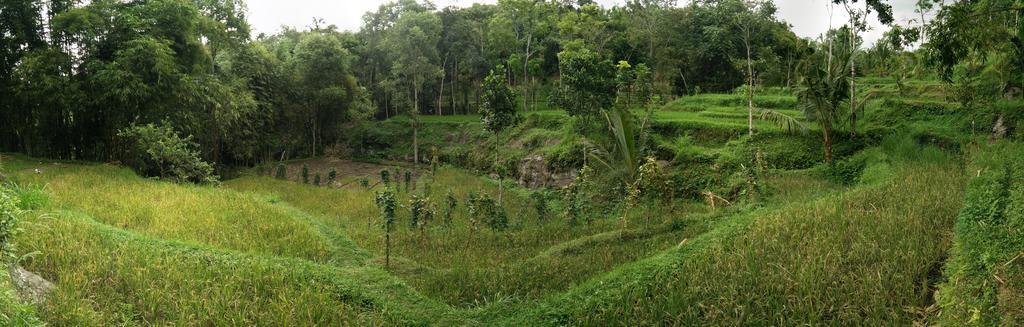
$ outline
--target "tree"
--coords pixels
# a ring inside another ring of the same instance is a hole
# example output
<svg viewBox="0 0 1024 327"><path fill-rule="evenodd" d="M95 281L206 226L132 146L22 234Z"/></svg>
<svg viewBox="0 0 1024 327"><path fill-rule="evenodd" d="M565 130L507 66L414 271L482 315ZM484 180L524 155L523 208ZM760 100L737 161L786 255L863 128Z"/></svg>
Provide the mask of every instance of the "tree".
<svg viewBox="0 0 1024 327"><path fill-rule="evenodd" d="M360 90L350 70L351 55L342 46L336 37L314 32L303 37L296 47L290 63L298 86L295 101L300 104L299 108L306 110L306 127L310 134L312 156L316 156L318 148L322 142L324 131L334 131L339 122L347 120L351 117L347 111L358 100Z"/></svg>
<svg viewBox="0 0 1024 327"><path fill-rule="evenodd" d="M658 48L668 36L664 32L664 28L666 24L666 12L678 2L674 0L627 0L625 8L629 14L629 22L627 26L627 34L631 39L634 44L646 43L647 51L647 61L651 66L657 70L662 63L659 59Z"/></svg>
<svg viewBox="0 0 1024 327"><path fill-rule="evenodd" d="M542 49L541 44L542 38L554 28L551 8L547 1L521 0L498 0L498 11L490 23L492 33L512 33L513 42L506 45L515 47L520 64L516 65L522 68L523 78L519 83L522 87L523 111L529 111L529 87L531 58Z"/></svg>
<svg viewBox="0 0 1024 327"><path fill-rule="evenodd" d="M748 134L753 137L754 129L753 123L754 119L754 106L753 102L755 90L754 55L758 52L754 43L759 35L764 35L766 31L770 28L770 24L774 20L775 8L773 3L769 1L751 0L741 0L739 3L742 9L736 10L735 24L738 31L738 35L745 51L746 63L747 81L746 88L748 108Z"/></svg>
<svg viewBox="0 0 1024 327"><path fill-rule="evenodd" d="M849 16L850 22L849 24L850 30L849 40L850 50L848 61L849 61L850 80L849 84L851 96L849 100L850 110L850 125L851 137L855 138L857 135L857 109L858 105L856 99L857 92L856 75L856 55L860 46L858 32L868 30L867 20L869 16L873 11L877 14L878 20L882 23L887 25L893 23L892 11L892 7L883 0L863 0L864 6L862 10L855 7L859 0L832 0L837 4L843 4Z"/></svg>
<svg viewBox="0 0 1024 327"><path fill-rule="evenodd" d="M196 144L191 141L191 137L181 138L171 127L149 124L141 126L133 126L122 131L119 135L129 143L133 143L133 150L131 156L125 158L125 162L127 162L141 174L152 176L158 176L163 179L170 179L179 183L215 183L218 177L213 174L213 167L200 159Z"/></svg>
<svg viewBox="0 0 1024 327"><path fill-rule="evenodd" d="M395 56L391 70L392 75L408 82L412 98L412 109L408 111L413 131L413 156L415 164L419 165L418 136L418 121L417 116L420 112L420 102L419 95L424 87L424 83L435 78L443 73L437 64L438 58L436 45L440 39L441 25L440 20L434 13L427 11L406 11L397 19L394 26L390 29L386 40L387 46Z"/></svg>
<svg viewBox="0 0 1024 327"><path fill-rule="evenodd" d="M823 135L823 148L825 162L833 163L832 147L833 143L832 134L845 115L844 108L844 102L849 101L850 97L849 80L843 74L846 64L847 57L841 56L836 60L829 61L819 56L808 59L803 85L797 95L802 108L809 120L815 121L820 125Z"/></svg>
<svg viewBox="0 0 1024 327"><path fill-rule="evenodd" d="M611 107L615 96L615 77L614 66L610 61L601 59L599 54L591 50L575 45L558 54L560 69L562 73L561 85L555 100L570 116L597 117L602 111Z"/></svg>
<svg viewBox="0 0 1024 327"><path fill-rule="evenodd" d="M509 87L504 75L504 66L498 65L486 78L483 85L482 108L482 120L486 130L498 136L500 132L519 123L521 117L515 106L515 92Z"/></svg>
<svg viewBox="0 0 1024 327"><path fill-rule="evenodd" d="M377 192L375 198L375 202L380 212L380 216L385 232L385 242L386 248L385 267L390 267L391 240L390 235L395 223L396 197L394 192L390 187L386 187L384 191Z"/></svg>

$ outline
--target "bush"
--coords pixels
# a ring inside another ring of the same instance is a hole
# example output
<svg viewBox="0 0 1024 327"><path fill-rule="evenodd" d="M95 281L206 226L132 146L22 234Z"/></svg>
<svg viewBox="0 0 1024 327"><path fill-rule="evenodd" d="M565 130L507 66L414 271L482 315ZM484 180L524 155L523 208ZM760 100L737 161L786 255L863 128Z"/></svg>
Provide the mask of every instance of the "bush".
<svg viewBox="0 0 1024 327"><path fill-rule="evenodd" d="M842 185L853 185L859 182L861 176L866 166L866 162L864 158L851 158L846 160L836 161L829 165L826 165L823 171L823 177L834 183Z"/></svg>
<svg viewBox="0 0 1024 327"><path fill-rule="evenodd" d="M337 177L337 172L335 168L331 168L327 176L327 184L329 185L333 184L336 181Z"/></svg>
<svg viewBox="0 0 1024 327"><path fill-rule="evenodd" d="M282 180L287 178L286 173L286 167L283 163L279 163L276 169L276 171L275 178L279 179L283 179Z"/></svg>
<svg viewBox="0 0 1024 327"><path fill-rule="evenodd" d="M471 218L473 223L482 222L493 230L505 230L509 225L508 217L503 208L497 205L497 203L490 195L486 194L478 196L472 192L468 201Z"/></svg>
<svg viewBox="0 0 1024 327"><path fill-rule="evenodd" d="M541 222L545 222L548 216L550 208L548 202L548 196L543 192L535 192L530 195L533 203L534 209L536 210L538 219Z"/></svg>
<svg viewBox="0 0 1024 327"><path fill-rule="evenodd" d="M316 173L314 179L314 185L316 186L320 186L321 184L321 175L318 173Z"/></svg>
<svg viewBox="0 0 1024 327"><path fill-rule="evenodd" d="M446 205L444 213L444 222L445 226L449 226L451 224L454 212L458 205L458 201L455 196L453 192L449 190L446 195Z"/></svg>
<svg viewBox="0 0 1024 327"><path fill-rule="evenodd" d="M131 167L141 174L147 176L157 176L164 180L168 178L179 183L216 183L218 179L212 166L201 159L197 149L198 145L191 141L192 137L181 138L171 127L149 124L141 126L134 126L121 130L118 135L134 145L125 160Z"/></svg>
<svg viewBox="0 0 1024 327"><path fill-rule="evenodd" d="M310 180L309 179L309 167L307 164L303 164L301 174L302 180L304 184L309 184Z"/></svg>
<svg viewBox="0 0 1024 327"><path fill-rule="evenodd" d="M16 227L18 214L20 213L19 202L18 198L14 196L13 191L4 186L0 186L0 264L10 264L15 258L15 248L13 243L13 239L17 231Z"/></svg>

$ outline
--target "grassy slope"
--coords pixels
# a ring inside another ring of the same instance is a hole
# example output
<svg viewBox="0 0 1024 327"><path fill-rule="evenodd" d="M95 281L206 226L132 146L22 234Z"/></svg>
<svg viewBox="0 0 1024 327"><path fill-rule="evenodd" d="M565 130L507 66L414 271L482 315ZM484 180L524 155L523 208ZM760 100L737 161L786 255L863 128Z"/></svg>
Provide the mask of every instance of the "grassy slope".
<svg viewBox="0 0 1024 327"><path fill-rule="evenodd" d="M900 169L892 181L826 197L809 203L797 203L778 210L764 210L720 220L716 228L681 247L624 267L535 307L525 315L512 315L507 324L565 323L588 325L597 323L619 325L651 324L772 325L834 324L855 321L871 324L908 324L916 318L904 309L929 305L930 285L951 241L949 234L958 205L960 190L964 175L949 164ZM952 187L935 188L930 185L948 185Z"/></svg>
<svg viewBox="0 0 1024 327"><path fill-rule="evenodd" d="M26 158L6 159L7 167L18 167L13 177L24 185L43 185L52 196L51 205L26 214L22 225L25 231L18 240L22 252L38 252L25 266L61 286L41 312L45 321L59 325L116 325L121 323L215 325L250 325L258 323L337 325L350 323L395 324L449 320L446 307L424 298L384 271L361 265L369 255L339 234L327 234L310 215L267 198L219 188L176 185L137 178L129 171L106 166L40 163ZM42 174L32 172L38 167Z"/></svg>
<svg viewBox="0 0 1024 327"><path fill-rule="evenodd" d="M28 221L29 234L45 236L23 240L23 247L43 252L27 266L62 285L85 285L74 289L62 288L41 316L56 324L133 322L138 323L248 324L263 323L378 324L430 323L506 325L597 324L780 325L861 323L879 325L904 325L929 318L932 289L952 242L950 233L961 197L964 175L950 160L895 159L895 154L869 166L864 179L873 182L846 192L794 192L802 184L831 189L801 171L779 174L777 198L759 210L662 217L658 211L637 213L630 226L643 226L646 216L658 215L658 222L626 231L616 230L614 219L578 229L538 223L516 192L507 195L515 226L508 236L472 231L460 217L452 230L399 231L400 268L387 271L376 268L381 248L378 230L364 220L375 215L366 190L336 191L259 178L245 178L227 183L229 187L247 192L181 187L140 180L110 167L74 167L68 176L92 170L97 174L67 181L23 173L20 178L55 184L47 188L63 210L39 210ZM976 297L1004 319L1019 319L1021 261L1013 262L1011 246L990 252L968 252L961 249L991 242L970 243L961 211L956 249L945 274L968 281L943 287L943 320L970 316L975 308L955 304ZM190 225L176 231L160 225L173 225L177 216L145 212L201 202L208 196L275 212L258 220L237 221L213 200L216 211L197 213L204 222L239 236L225 238L210 228ZM266 219L301 232L310 243L283 244L243 225L259 226ZM494 190L493 182L448 172L439 177L436 185L454 186L462 199L469 190ZM734 108L707 109L705 116L681 110L678 123L693 123L696 129L708 121L739 120ZM979 269L956 275L959 261L973 268L977 257L1004 265L981 266L995 269L995 280ZM476 116L424 119L449 128L475 125ZM433 299L459 304L484 303L473 311L453 308ZM736 101L734 95L704 97L701 101ZM37 166L25 159L11 165L19 170ZM726 122L729 132L745 130L745 125ZM427 296L420 295L390 274L398 275ZM121 182L146 184L119 190ZM1022 201L1013 200L1007 208L1019 208ZM137 219L158 222L132 226ZM1015 188L1007 198L1023 198ZM147 201L161 196L173 200ZM447 136L438 131L438 143Z"/></svg>
<svg viewBox="0 0 1024 327"><path fill-rule="evenodd" d="M291 212L261 199L208 187L182 186L169 183L149 181L139 178L131 170L104 165L39 165L42 174L34 174L29 171L23 171L15 176L27 183L44 185L58 207L71 208L93 216L103 223L157 238L164 238L249 252L304 258L319 262L345 259L338 256L351 252L336 247L311 225L295 217Z"/></svg>
<svg viewBox="0 0 1024 327"><path fill-rule="evenodd" d="M552 209L552 216L542 221L521 190L510 189L504 196L505 210L509 213L512 226L508 231L496 233L481 225L472 225L464 202L470 192L485 193L497 197L497 186L494 181L477 177L460 170L444 168L435 176L424 175L417 183L426 196L440 204L449 189L460 202L454 213L451 226L441 226L443 208L437 208L439 215L426 230L410 229L407 209L399 210L398 227L392 236L394 246L393 255L399 258L390 271L402 277L424 293L455 305L471 305L495 301L530 299L565 289L592 276L658 251L689 235L701 232L704 226L687 218L687 212L701 208L659 208L655 211L639 210L631 217L637 226L650 226L621 237L607 236L618 230L620 223L613 219L602 219L586 225L570 226L561 220L557 206ZM325 225L343 231L362 247L378 255L376 263L381 265L384 253L382 233L376 218L377 210L372 203L373 191L355 185L342 189L314 188L301 184L275 180L263 177L248 176L225 183L227 187L244 192L255 192L279 199L313 214ZM594 236L604 235L617 241L592 243L558 255L540 255L552 247L563 246L564 242ZM399 204L407 204L409 192L399 193Z"/></svg>
<svg viewBox="0 0 1024 327"><path fill-rule="evenodd" d="M941 322L948 325L993 326L998 325L1009 326L1024 325L1024 238L1024 165L1019 161L1024 155L1024 148L1020 144L1003 144L978 149L970 169L976 176L968 188L964 208L960 213L956 227L956 242L951 251L951 257L945 268L945 281L940 290Z"/></svg>

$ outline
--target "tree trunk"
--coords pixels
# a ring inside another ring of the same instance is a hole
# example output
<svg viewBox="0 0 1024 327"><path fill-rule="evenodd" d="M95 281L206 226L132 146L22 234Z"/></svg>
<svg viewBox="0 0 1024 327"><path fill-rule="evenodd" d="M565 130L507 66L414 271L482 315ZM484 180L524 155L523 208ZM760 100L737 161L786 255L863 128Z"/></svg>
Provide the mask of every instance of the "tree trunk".
<svg viewBox="0 0 1024 327"><path fill-rule="evenodd" d="M450 54L446 54L444 61L442 65L442 72L438 102L438 106L436 111L438 116L442 116L442 108L444 92L445 79L446 75L444 72L444 68L447 67L447 63L449 55Z"/></svg>
<svg viewBox="0 0 1024 327"><path fill-rule="evenodd" d="M827 126L823 126L823 131L824 153L825 163L832 163L833 160L832 155L831 127L826 125Z"/></svg>
<svg viewBox="0 0 1024 327"><path fill-rule="evenodd" d="M411 115L411 119L413 130L413 136L414 158L414 166L418 165L419 162L418 157L418 124L417 120L418 108L418 88L414 86L414 109Z"/></svg>
<svg viewBox="0 0 1024 327"><path fill-rule="evenodd" d="M850 109L851 139L856 139L857 133L857 111L856 76L855 55L857 51L856 39L857 37L857 28L856 24L853 20L854 15L851 12L850 55Z"/></svg>
<svg viewBox="0 0 1024 327"><path fill-rule="evenodd" d="M748 130L749 136L753 137L754 132L753 121L753 107L754 85L754 80L750 44L750 40L749 29L745 31L746 37L744 41L746 48L748 72Z"/></svg>
<svg viewBox="0 0 1024 327"><path fill-rule="evenodd" d="M386 268L390 266L391 241L390 240L390 226L387 227L386 236L386 255L385 264Z"/></svg>
<svg viewBox="0 0 1024 327"><path fill-rule="evenodd" d="M529 61L531 55L532 35L531 33L527 38L526 53L525 51L523 73L524 78L521 82L523 87L523 101L524 113L529 111L528 97L529 79L528 69Z"/></svg>
<svg viewBox="0 0 1024 327"><path fill-rule="evenodd" d="M452 68L452 82L450 94L451 98L451 112L453 115L458 113L458 110L456 98L456 89L458 86L458 78L457 74L458 62L458 57L455 57Z"/></svg>

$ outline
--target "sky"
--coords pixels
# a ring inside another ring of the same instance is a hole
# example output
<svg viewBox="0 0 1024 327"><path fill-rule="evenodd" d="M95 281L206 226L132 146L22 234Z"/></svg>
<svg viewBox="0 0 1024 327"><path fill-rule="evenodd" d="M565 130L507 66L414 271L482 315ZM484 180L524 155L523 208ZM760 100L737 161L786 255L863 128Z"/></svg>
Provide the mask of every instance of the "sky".
<svg viewBox="0 0 1024 327"><path fill-rule="evenodd" d="M273 34L280 31L283 24L301 29L311 26L313 17L321 18L328 24L333 24L344 30L356 31L361 27L363 14L369 11L374 11L382 4L391 0L248 0L249 20L256 36L260 33ZM774 0L778 10L778 17L792 25L795 33L800 37L815 38L829 28L829 19L828 0ZM913 10L915 0L888 0L894 6L894 16L898 23L905 24L910 19L919 17ZM871 30L864 34L865 43L871 45L887 30L873 17ZM439 8L450 6L468 6L474 3L493 3L497 0L435 0L435 4ZM841 26L848 18L843 7L835 5L832 20L835 27ZM625 0L596 0L602 5L607 7L624 4ZM688 1L680 0L678 5L683 6Z"/></svg>

